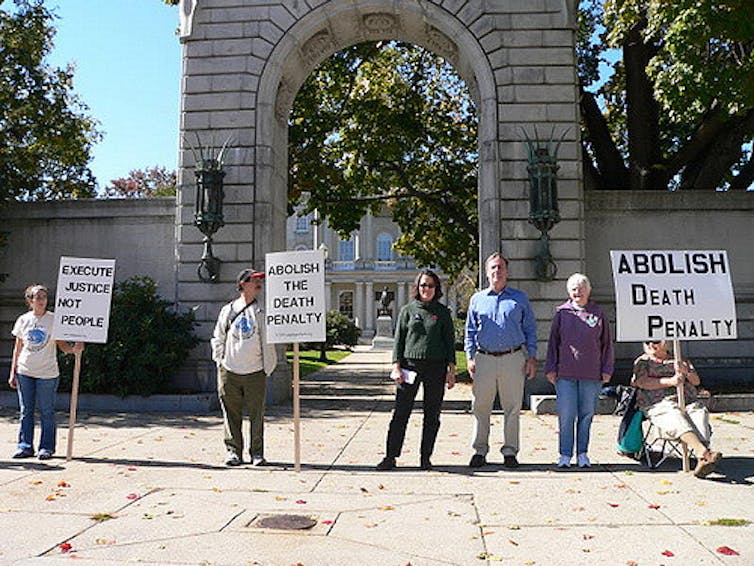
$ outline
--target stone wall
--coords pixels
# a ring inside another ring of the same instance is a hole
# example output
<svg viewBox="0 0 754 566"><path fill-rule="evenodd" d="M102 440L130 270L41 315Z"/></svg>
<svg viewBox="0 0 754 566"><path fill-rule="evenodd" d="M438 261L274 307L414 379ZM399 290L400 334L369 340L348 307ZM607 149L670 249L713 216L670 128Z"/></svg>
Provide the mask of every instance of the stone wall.
<svg viewBox="0 0 754 566"><path fill-rule="evenodd" d="M540 359L544 356L549 325L555 306L566 298L564 281L574 270L583 269L593 282L593 297L607 308L614 320L614 295L609 253L611 249L726 249L730 260L737 307L739 339L734 341L685 342L685 351L698 365L706 383L727 386L740 383L754 384L754 263L750 244L754 239L754 194L699 192L678 193L617 191L585 192L586 266L565 256L556 248L554 253L558 268L558 280L548 285L553 289L550 297L529 290L539 310ZM121 280L133 275L149 275L159 282L161 295L173 300L174 203L172 199L149 200L88 200L46 203L22 203L5 210L0 220L9 233L9 246L0 250L0 271L11 273L0 289L0 369L5 376L12 346L9 331L14 320L24 309L22 294L26 285L34 280L55 286L59 255L117 258L116 279ZM192 358L182 369L177 386L212 391L214 382ZM638 343L616 344L618 359L617 377L625 381L632 361L640 350ZM514 274L531 269L532 259L518 256L510 265ZM548 386L541 376L528 387L531 392L549 391ZM228 300L234 295L232 284L221 287ZM568 226L560 224L552 232L568 231Z"/></svg>
<svg viewBox="0 0 754 566"><path fill-rule="evenodd" d="M609 252L616 249L726 249L731 267L738 322L738 340L688 341L682 343L683 354L696 362L705 386L731 388L746 383L748 388L754 388L754 266L752 246L754 239L754 193L700 192L587 191L585 195L586 257L587 273L594 287L593 296L611 312L614 320L614 292ZM640 343L618 343L615 348L618 359L618 379L629 379L631 363L642 351Z"/></svg>
<svg viewBox="0 0 754 566"><path fill-rule="evenodd" d="M9 274L0 288L0 366L7 367L13 344L10 330L15 319L26 310L22 292L31 283L43 283L54 291L61 256L116 259L116 282L130 277L148 275L157 281L160 295L170 301L175 301L175 263L174 259L175 205L174 197L144 200L131 199L117 200L88 199L42 203L17 203L3 210L0 219L3 231L8 232L8 245L0 249L0 272Z"/></svg>

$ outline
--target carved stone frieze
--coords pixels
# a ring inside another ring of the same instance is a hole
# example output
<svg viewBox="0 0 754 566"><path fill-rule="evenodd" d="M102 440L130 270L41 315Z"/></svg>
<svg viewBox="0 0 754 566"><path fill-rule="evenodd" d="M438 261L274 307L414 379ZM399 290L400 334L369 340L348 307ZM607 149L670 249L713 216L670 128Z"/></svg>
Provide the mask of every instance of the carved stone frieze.
<svg viewBox="0 0 754 566"><path fill-rule="evenodd" d="M428 24L426 27L427 47L450 61L454 61L458 52L458 47L453 40L440 30L435 27Z"/></svg>
<svg viewBox="0 0 754 566"><path fill-rule="evenodd" d="M295 94L292 88L284 78L279 84L274 110L277 120L284 123L287 122L289 110L290 112Z"/></svg>
<svg viewBox="0 0 754 566"><path fill-rule="evenodd" d="M335 45L334 39L329 30L324 29L316 33L305 42L301 48L301 52L304 60L309 65L314 64L325 58L331 52Z"/></svg>
<svg viewBox="0 0 754 566"><path fill-rule="evenodd" d="M389 34L397 29L397 19L393 14L381 12L376 12L374 13L367 14L362 17L363 26L368 34Z"/></svg>

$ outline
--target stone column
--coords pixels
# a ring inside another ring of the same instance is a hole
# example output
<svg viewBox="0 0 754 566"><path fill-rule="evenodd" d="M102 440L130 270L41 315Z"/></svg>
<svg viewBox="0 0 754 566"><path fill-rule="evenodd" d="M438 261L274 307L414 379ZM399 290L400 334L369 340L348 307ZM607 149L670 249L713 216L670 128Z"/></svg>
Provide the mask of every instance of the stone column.
<svg viewBox="0 0 754 566"><path fill-rule="evenodd" d="M332 310L332 283L326 280L325 285L325 305L326 311Z"/></svg>
<svg viewBox="0 0 754 566"><path fill-rule="evenodd" d="M406 290L404 282L396 282L396 290L395 305L393 310L395 317L406 302Z"/></svg>
<svg viewBox="0 0 754 566"><path fill-rule="evenodd" d="M372 280L365 283L365 311L366 309L365 327L363 330L373 331L375 327L374 321L375 310L375 306L373 284Z"/></svg>
<svg viewBox="0 0 754 566"><path fill-rule="evenodd" d="M363 329L365 320L364 313L364 282L355 282L354 302L353 306L354 312L354 320L357 326Z"/></svg>
<svg viewBox="0 0 754 566"><path fill-rule="evenodd" d="M368 211L364 218L362 234L363 240L362 244L364 248L363 252L363 256L365 259L372 260L376 259L374 246L375 242L373 231L373 215Z"/></svg>

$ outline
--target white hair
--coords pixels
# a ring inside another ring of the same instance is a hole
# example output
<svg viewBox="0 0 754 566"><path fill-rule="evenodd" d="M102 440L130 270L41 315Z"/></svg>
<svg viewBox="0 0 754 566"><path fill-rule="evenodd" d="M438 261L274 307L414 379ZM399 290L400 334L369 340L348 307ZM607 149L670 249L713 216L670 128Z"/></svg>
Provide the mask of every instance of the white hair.
<svg viewBox="0 0 754 566"><path fill-rule="evenodd" d="M592 288L590 281L586 275L579 273L573 273L568 279L566 285L567 290L573 287L579 287L584 286L590 293Z"/></svg>

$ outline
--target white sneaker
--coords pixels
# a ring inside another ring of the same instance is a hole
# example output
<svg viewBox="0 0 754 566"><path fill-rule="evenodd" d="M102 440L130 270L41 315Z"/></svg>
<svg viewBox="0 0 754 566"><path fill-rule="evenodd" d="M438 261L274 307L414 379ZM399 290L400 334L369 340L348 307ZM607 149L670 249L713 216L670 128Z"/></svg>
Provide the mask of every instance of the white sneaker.
<svg viewBox="0 0 754 566"><path fill-rule="evenodd" d="M587 454L588 453L580 453L577 457L577 462L579 467L582 468L587 468L591 467L591 463Z"/></svg>
<svg viewBox="0 0 754 566"><path fill-rule="evenodd" d="M560 468L570 468L570 462L571 458L568 456L561 455L557 463L557 467Z"/></svg>

